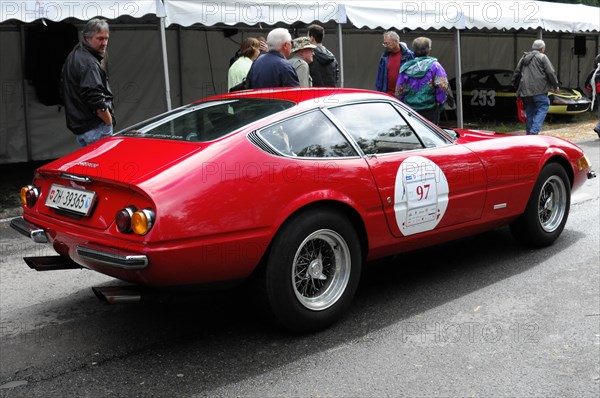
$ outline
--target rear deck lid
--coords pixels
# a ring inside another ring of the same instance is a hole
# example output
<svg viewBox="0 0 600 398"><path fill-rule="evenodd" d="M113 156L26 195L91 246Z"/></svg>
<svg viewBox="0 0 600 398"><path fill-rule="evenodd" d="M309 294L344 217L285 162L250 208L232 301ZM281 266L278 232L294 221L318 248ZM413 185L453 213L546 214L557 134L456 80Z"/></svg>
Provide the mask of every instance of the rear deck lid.
<svg viewBox="0 0 600 398"><path fill-rule="evenodd" d="M46 165L37 170L35 185L40 188L41 194L37 209L40 213L80 225L94 228L105 229L113 222L116 212L133 202L152 204L152 199L139 189L138 185L161 171L210 145L209 143L196 143L150 139L122 138L113 137L82 149Z"/></svg>

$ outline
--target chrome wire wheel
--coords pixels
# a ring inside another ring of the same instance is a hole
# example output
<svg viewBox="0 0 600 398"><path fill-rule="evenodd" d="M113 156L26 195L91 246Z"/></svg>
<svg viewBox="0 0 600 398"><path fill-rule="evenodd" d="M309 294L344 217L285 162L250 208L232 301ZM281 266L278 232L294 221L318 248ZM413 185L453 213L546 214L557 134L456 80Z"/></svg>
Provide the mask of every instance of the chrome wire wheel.
<svg viewBox="0 0 600 398"><path fill-rule="evenodd" d="M294 256L291 276L295 295L301 304L310 310L319 311L327 309L336 303L346 290L351 272L351 253L343 237L333 230L321 229L310 234L300 245Z"/></svg>
<svg viewBox="0 0 600 398"><path fill-rule="evenodd" d="M538 207L538 217L540 225L545 232L554 232L562 223L568 203L567 196L567 191L563 180L557 176L555 174L546 180L539 194Z"/></svg>

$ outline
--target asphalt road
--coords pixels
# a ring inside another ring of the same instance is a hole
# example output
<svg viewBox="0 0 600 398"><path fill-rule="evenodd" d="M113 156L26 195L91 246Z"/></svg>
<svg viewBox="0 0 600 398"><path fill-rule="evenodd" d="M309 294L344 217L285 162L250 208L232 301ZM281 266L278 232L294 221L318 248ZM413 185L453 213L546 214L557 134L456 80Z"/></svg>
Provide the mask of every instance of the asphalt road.
<svg viewBox="0 0 600 398"><path fill-rule="evenodd" d="M551 396L594 397L600 396L600 331L599 184L596 178L575 195L566 229L553 247L533 251L516 245L506 228L382 261L367 267L350 311L337 325L319 333L303 336L289 334L265 322L260 311L243 290L223 293L181 294L163 302L111 306L97 301L89 287L120 284L112 279L86 270L34 272L19 259L23 256L52 254L44 246L36 245L12 231L6 221L0 221L0 397L199 396L261 396L341 397L424 396L497 396L502 397ZM580 143L599 172L599 140Z"/></svg>

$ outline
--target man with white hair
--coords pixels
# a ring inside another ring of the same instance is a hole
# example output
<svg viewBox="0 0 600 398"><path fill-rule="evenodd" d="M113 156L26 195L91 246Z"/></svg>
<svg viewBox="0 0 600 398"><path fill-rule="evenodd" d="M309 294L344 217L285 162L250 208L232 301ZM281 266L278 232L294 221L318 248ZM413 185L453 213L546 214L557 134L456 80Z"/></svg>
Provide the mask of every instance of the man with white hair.
<svg viewBox="0 0 600 398"><path fill-rule="evenodd" d="M400 41L399 35L394 31L387 31L383 33L383 40L382 44L385 48L383 53L380 58L376 80L375 90L393 95L395 94L396 86L400 68L402 64L414 58L414 53L407 47L406 43Z"/></svg>
<svg viewBox="0 0 600 398"><path fill-rule="evenodd" d="M284 28L275 28L268 34L267 39L268 52L258 57L253 63L248 73L247 78L248 86L253 89L260 88L285 87L296 87L300 86L299 80L296 71L287 59L290 56L292 47L292 38L288 30Z"/></svg>
<svg viewBox="0 0 600 398"><path fill-rule="evenodd" d="M549 91L559 92L559 84L558 79L552 64L545 54L545 44L543 40L534 40L531 52L526 52L519 61L513 76L513 86L518 82L517 96L523 98L524 105L526 116L526 134L539 134L550 105L548 94Z"/></svg>

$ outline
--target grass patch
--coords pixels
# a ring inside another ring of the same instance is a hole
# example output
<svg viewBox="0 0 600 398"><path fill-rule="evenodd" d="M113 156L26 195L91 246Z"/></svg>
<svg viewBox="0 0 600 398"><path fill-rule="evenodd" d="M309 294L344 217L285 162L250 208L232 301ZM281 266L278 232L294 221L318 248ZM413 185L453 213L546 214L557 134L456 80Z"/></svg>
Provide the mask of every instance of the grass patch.
<svg viewBox="0 0 600 398"><path fill-rule="evenodd" d="M498 119L500 120L486 120L464 119L464 128L468 129L487 130L502 133L511 133L525 130L525 124L514 120ZM545 120L543 130L551 130L565 128L582 123L596 121L598 120L598 112L586 112L575 115L548 115ZM457 127L456 120L445 120L442 116L441 125L451 127Z"/></svg>

